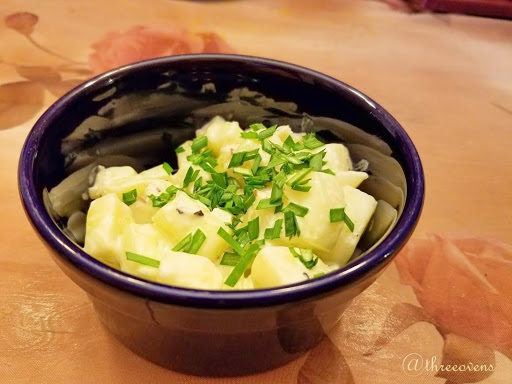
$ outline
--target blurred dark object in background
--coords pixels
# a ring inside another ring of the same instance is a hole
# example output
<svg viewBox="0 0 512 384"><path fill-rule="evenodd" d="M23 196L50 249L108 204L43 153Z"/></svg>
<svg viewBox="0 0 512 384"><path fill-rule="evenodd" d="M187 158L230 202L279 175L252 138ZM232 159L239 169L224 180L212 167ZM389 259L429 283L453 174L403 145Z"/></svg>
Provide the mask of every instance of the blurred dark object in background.
<svg viewBox="0 0 512 384"><path fill-rule="evenodd" d="M410 6L416 11L420 11L429 10L437 12L454 13L460 13L501 18L512 19L512 0L407 0Z"/></svg>

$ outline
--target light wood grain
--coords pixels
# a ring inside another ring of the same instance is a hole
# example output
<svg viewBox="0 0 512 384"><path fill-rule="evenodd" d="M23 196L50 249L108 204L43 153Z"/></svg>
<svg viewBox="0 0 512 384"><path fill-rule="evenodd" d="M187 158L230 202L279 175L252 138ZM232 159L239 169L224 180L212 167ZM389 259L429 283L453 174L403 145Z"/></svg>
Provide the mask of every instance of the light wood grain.
<svg viewBox="0 0 512 384"><path fill-rule="evenodd" d="M427 195L423 214L415 236L431 232L491 237L512 242L512 83L512 24L508 21L449 15L412 15L395 12L379 2L366 1L246 0L197 2L160 0L65 1L3 0L0 5L0 18L17 11L29 11L40 16L34 37L55 51L86 63L91 44L109 31L123 31L134 25L182 25L194 31L215 31L224 37L239 53L271 57L310 67L338 78L360 89L386 107L405 128L416 144L423 161L427 180ZM167 382L196 383L215 381L183 376L150 364L125 349L100 326L85 295L57 269L25 218L18 197L16 176L18 156L24 139L35 117L18 127L0 131L0 308L0 383L118 383ZM0 24L0 61L30 65L57 65L58 60L32 48L23 37ZM303 359L267 374L218 382L249 383L253 382L294 383ZM11 65L0 63L0 84L21 80ZM53 95L44 91L45 108L56 99Z"/></svg>

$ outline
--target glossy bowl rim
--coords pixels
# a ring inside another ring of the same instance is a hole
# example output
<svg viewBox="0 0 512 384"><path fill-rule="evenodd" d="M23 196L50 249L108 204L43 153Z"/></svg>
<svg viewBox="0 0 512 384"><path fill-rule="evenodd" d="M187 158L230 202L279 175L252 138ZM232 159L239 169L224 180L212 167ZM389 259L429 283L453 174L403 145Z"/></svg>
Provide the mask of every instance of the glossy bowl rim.
<svg viewBox="0 0 512 384"><path fill-rule="evenodd" d="M337 79L313 70L297 65L272 59L250 56L226 54L193 54L191 55L179 55L147 60L117 68L95 77L81 84L60 98L46 110L30 131L23 146L18 167L18 187L24 209L33 226L40 236L57 254L83 272L109 285L144 298L175 305L204 308L238 308L259 307L284 304L321 295L345 286L376 272L386 265L404 244L410 236L416 225L423 206L425 185L423 170L419 155L412 141L400 124L380 105L356 89ZM405 205L401 216L392 231L376 248L353 263L319 278L291 285L267 289L240 291L221 291L199 290L169 286L145 280L132 276L108 266L90 256L65 236L63 232L55 225L43 204L42 196L38 195L34 179L35 161L42 136L55 119L74 101L108 86L115 79L148 68L171 66L175 62L193 62L197 60L215 62L227 61L242 64L261 65L291 71L298 74L307 76L338 93L358 98L360 104L372 106L386 130L390 131L398 147L402 148L402 157L409 166L413 181L407 183L408 190Z"/></svg>

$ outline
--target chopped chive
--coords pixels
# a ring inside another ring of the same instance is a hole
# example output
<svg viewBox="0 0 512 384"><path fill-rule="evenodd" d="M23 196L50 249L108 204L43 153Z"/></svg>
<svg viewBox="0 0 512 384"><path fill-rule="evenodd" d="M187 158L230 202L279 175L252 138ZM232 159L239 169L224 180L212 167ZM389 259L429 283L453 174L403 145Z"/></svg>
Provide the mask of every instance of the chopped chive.
<svg viewBox="0 0 512 384"><path fill-rule="evenodd" d="M223 188L226 188L228 182L227 178L227 174L224 172L220 173L211 173L211 177L214 183Z"/></svg>
<svg viewBox="0 0 512 384"><path fill-rule="evenodd" d="M297 185L298 185L300 181L304 179L312 170L312 168L306 168L298 172L293 176L289 179L287 180L286 184L292 186L292 188Z"/></svg>
<svg viewBox="0 0 512 384"><path fill-rule="evenodd" d="M325 272L317 272L319 273L315 273L313 276L313 278L317 278L325 275Z"/></svg>
<svg viewBox="0 0 512 384"><path fill-rule="evenodd" d="M285 230L285 236L290 238L294 236L300 236L300 231L295 213L292 211L286 211L288 212L284 212Z"/></svg>
<svg viewBox="0 0 512 384"><path fill-rule="evenodd" d="M322 157L321 153L317 153L310 159L309 166L315 171L321 171L323 164Z"/></svg>
<svg viewBox="0 0 512 384"><path fill-rule="evenodd" d="M244 209L247 210L254 202L256 197L255 197L254 193L250 192L252 193L248 196L246 198L243 203Z"/></svg>
<svg viewBox="0 0 512 384"><path fill-rule="evenodd" d="M270 160L268 164L264 167L265 170L270 169L272 169L282 164L286 163L286 159L284 159L280 157L273 156Z"/></svg>
<svg viewBox="0 0 512 384"><path fill-rule="evenodd" d="M233 154L229 164L227 168L231 168L241 166L244 162L244 160L246 152L244 151L242 152L237 152Z"/></svg>
<svg viewBox="0 0 512 384"><path fill-rule="evenodd" d="M162 165L164 170L165 170L168 175L169 175L173 172L173 168L172 167L169 163L165 162Z"/></svg>
<svg viewBox="0 0 512 384"><path fill-rule="evenodd" d="M258 139L258 133L253 131L254 132L243 132L241 133L241 137L245 139Z"/></svg>
<svg viewBox="0 0 512 384"><path fill-rule="evenodd" d="M192 238L191 241L190 245L188 247L187 253L193 254L197 254L197 253L205 241L206 239L206 235L199 229L197 229Z"/></svg>
<svg viewBox="0 0 512 384"><path fill-rule="evenodd" d="M201 149L205 148L208 144L208 140L207 136L201 136L193 139L191 147L192 153L199 153Z"/></svg>
<svg viewBox="0 0 512 384"><path fill-rule="evenodd" d="M332 208L334 209L330 209L330 222L337 222L344 221L345 214L344 210L346 209L342 208Z"/></svg>
<svg viewBox="0 0 512 384"><path fill-rule="evenodd" d="M303 137L302 144L303 144L305 148L310 149L310 150L318 148L325 145L326 144L322 142L317 139L315 134L314 133L310 133Z"/></svg>
<svg viewBox="0 0 512 384"><path fill-rule="evenodd" d="M294 247L289 247L289 249L293 256L299 259L304 266L308 269L310 269L314 267L318 262L318 257L315 257L312 250L308 249L300 250L300 252L297 252Z"/></svg>
<svg viewBox="0 0 512 384"><path fill-rule="evenodd" d="M194 182L193 190L195 194L197 190L201 188L202 184L202 177L200 177Z"/></svg>
<svg viewBox="0 0 512 384"><path fill-rule="evenodd" d="M276 130L277 129L277 125L275 125L273 126L268 128L258 134L260 140L263 140L268 138L272 136Z"/></svg>
<svg viewBox="0 0 512 384"><path fill-rule="evenodd" d="M224 283L225 284L231 287L234 287L249 266L257 255L263 245L264 242L257 241L250 245L246 253L241 257L239 262L236 265Z"/></svg>
<svg viewBox="0 0 512 384"><path fill-rule="evenodd" d="M239 237L237 237L237 243L243 248L250 240L249 235L247 231L243 231Z"/></svg>
<svg viewBox="0 0 512 384"><path fill-rule="evenodd" d="M250 129L254 131L258 131L264 129L266 129L265 125L264 125L260 123L250 124Z"/></svg>
<svg viewBox="0 0 512 384"><path fill-rule="evenodd" d="M339 222L343 221L347 226L351 232L353 232L355 227L353 222L348 216L345 212L345 208L333 208L335 209L330 209L330 222Z"/></svg>
<svg viewBox="0 0 512 384"><path fill-rule="evenodd" d="M249 221L247 226L248 228L248 232L249 238L250 240L254 240L258 238L259 234L259 217L256 217L256 218L250 221Z"/></svg>
<svg viewBox="0 0 512 384"><path fill-rule="evenodd" d="M184 188L188 187L189 183L193 181L192 178L194 173L194 169L190 166L187 171L186 175L183 182L183 186Z"/></svg>
<svg viewBox="0 0 512 384"><path fill-rule="evenodd" d="M286 207L282 209L283 212L287 212L289 211L293 212L296 216L300 217L304 217L308 212L309 208L290 202Z"/></svg>
<svg viewBox="0 0 512 384"><path fill-rule="evenodd" d="M281 202L271 202L271 198L267 198L265 199L260 200L256 208L256 210L266 209L269 208L277 206L281 204Z"/></svg>
<svg viewBox="0 0 512 384"><path fill-rule="evenodd" d="M284 171L281 171L273 178L273 182L282 188L284 185L286 181L287 177L286 173Z"/></svg>
<svg viewBox="0 0 512 384"><path fill-rule="evenodd" d="M344 217L344 221L347 226L351 232L353 232L355 228L355 226L352 220L345 214Z"/></svg>
<svg viewBox="0 0 512 384"><path fill-rule="evenodd" d="M288 135L288 136L285 140L283 144L284 144L284 147L290 149L294 149L295 145L295 143L291 135Z"/></svg>
<svg viewBox="0 0 512 384"><path fill-rule="evenodd" d="M280 237L282 227L283 219L279 219L277 220L276 220L273 227L267 228L265 229L264 238L268 240L276 239Z"/></svg>
<svg viewBox="0 0 512 384"><path fill-rule="evenodd" d="M258 156L259 156L259 150L258 148L250 151L247 151L244 158L244 161L248 161L254 159Z"/></svg>
<svg viewBox="0 0 512 384"><path fill-rule="evenodd" d="M176 148L175 152L176 154L185 152L185 149L181 146L177 148Z"/></svg>
<svg viewBox="0 0 512 384"><path fill-rule="evenodd" d="M238 254L242 256L246 253L243 249L232 237L224 228L220 227L217 233L224 241L230 245L233 250L234 251Z"/></svg>
<svg viewBox="0 0 512 384"><path fill-rule="evenodd" d="M122 199L125 204L129 206L133 204L137 199L137 191L138 190L134 189L130 191L122 194Z"/></svg>
<svg viewBox="0 0 512 384"><path fill-rule="evenodd" d="M321 170L321 172L326 173L331 175L335 175L335 173L330 169L325 169Z"/></svg>
<svg viewBox="0 0 512 384"><path fill-rule="evenodd" d="M311 186L301 185L297 185L294 187L291 188L297 191L304 192L309 192L309 191L311 188Z"/></svg>
<svg viewBox="0 0 512 384"><path fill-rule="evenodd" d="M220 265L234 266L238 265L237 264L240 260L241 256L235 253L229 252L225 252L220 262Z"/></svg>
<svg viewBox="0 0 512 384"><path fill-rule="evenodd" d="M190 233L187 235L179 242L172 248L172 251L178 252L180 251L189 245L192 240L192 234Z"/></svg>
<svg viewBox="0 0 512 384"><path fill-rule="evenodd" d="M251 170L252 174L256 174L257 171L260 164L262 160L262 159L261 155L258 154L254 159L253 166L252 164Z"/></svg>
<svg viewBox="0 0 512 384"><path fill-rule="evenodd" d="M261 141L262 145L262 150L270 154L272 154L274 151L272 146L268 140L263 140Z"/></svg>
<svg viewBox="0 0 512 384"><path fill-rule="evenodd" d="M136 262L140 264L157 268L160 266L160 261L149 257L130 252L126 252L126 259L130 261Z"/></svg>
<svg viewBox="0 0 512 384"><path fill-rule="evenodd" d="M241 167L235 167L234 169L233 167L233 172L240 174L249 176L253 176L252 172L249 169Z"/></svg>
<svg viewBox="0 0 512 384"><path fill-rule="evenodd" d="M272 188L270 200L271 203L281 203L283 194L283 188L278 185L277 183L273 183L272 186Z"/></svg>

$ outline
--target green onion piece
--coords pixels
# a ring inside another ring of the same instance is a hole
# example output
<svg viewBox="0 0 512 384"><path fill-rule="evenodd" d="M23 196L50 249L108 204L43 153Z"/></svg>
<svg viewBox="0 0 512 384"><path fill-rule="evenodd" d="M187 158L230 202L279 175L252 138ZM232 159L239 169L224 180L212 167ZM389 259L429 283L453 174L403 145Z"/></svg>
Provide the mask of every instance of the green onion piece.
<svg viewBox="0 0 512 384"><path fill-rule="evenodd" d="M258 139L258 133L253 131L254 132L243 132L241 133L241 137L245 139Z"/></svg>
<svg viewBox="0 0 512 384"><path fill-rule="evenodd" d="M288 135L288 136L285 140L283 144L286 149L290 149L290 150L294 149L295 145L295 143L291 135Z"/></svg>
<svg viewBox="0 0 512 384"><path fill-rule="evenodd" d="M335 175L335 173L330 169L324 169L320 172L326 173L331 175Z"/></svg>
<svg viewBox="0 0 512 384"><path fill-rule="evenodd" d="M282 209L283 212L287 212L289 211L293 212L296 216L300 217L304 217L308 212L309 208L290 202L286 207Z"/></svg>
<svg viewBox="0 0 512 384"><path fill-rule="evenodd" d="M259 234L259 229L260 231L259 224L259 217L256 217L256 218L250 221L249 221L247 226L248 228L248 232L249 238L250 240L254 240L258 238Z"/></svg>
<svg viewBox="0 0 512 384"><path fill-rule="evenodd" d="M193 254L197 254L197 253L203 244L206 239L206 235L199 229L197 229L193 236L190 244L188 247L187 253Z"/></svg>
<svg viewBox="0 0 512 384"><path fill-rule="evenodd" d="M192 153L199 153L201 149L205 148L208 144L208 140L207 136L201 136L194 139L193 139L191 147L192 151Z"/></svg>
<svg viewBox="0 0 512 384"><path fill-rule="evenodd" d="M179 242L172 248L172 251L179 252L190 244L192 240L192 234L190 233L187 235Z"/></svg>
<svg viewBox="0 0 512 384"><path fill-rule="evenodd" d="M277 206L281 204L281 202L271 202L271 198L267 198L265 199L260 200L256 208L256 210L266 209L269 208Z"/></svg>
<svg viewBox="0 0 512 384"><path fill-rule="evenodd" d="M266 153L272 154L274 152L271 143L267 140L262 140L261 143L262 143L262 147L263 151L268 152Z"/></svg>
<svg viewBox="0 0 512 384"><path fill-rule="evenodd" d="M311 186L299 185L296 186L291 188L297 191L304 192L309 192L309 191L311 188Z"/></svg>
<svg viewBox="0 0 512 384"><path fill-rule="evenodd" d="M272 136L276 130L277 129L277 125L275 125L273 126L268 128L258 134L260 140L263 140L268 138Z"/></svg>
<svg viewBox="0 0 512 384"><path fill-rule="evenodd" d="M134 189L130 191L122 194L122 198L124 203L129 206L134 203L137 199L137 191L138 190Z"/></svg>
<svg viewBox="0 0 512 384"><path fill-rule="evenodd" d="M257 255L264 243L264 242L257 241L250 245L246 253L242 256L240 260L234 268L224 283L225 284L231 287L234 287L249 266Z"/></svg>
<svg viewBox="0 0 512 384"><path fill-rule="evenodd" d="M268 164L264 167L265 170L270 169L272 169L279 165L286 163L286 159L284 159L280 157L273 156L270 160Z"/></svg>
<svg viewBox="0 0 512 384"><path fill-rule="evenodd" d="M330 209L330 222L339 222L343 221L347 226L351 232L353 232L355 227L353 221L347 216L345 212L345 208L333 208L335 209Z"/></svg>
<svg viewBox="0 0 512 384"><path fill-rule="evenodd" d="M244 162L244 160L246 152L244 151L242 152L237 152L233 154L229 164L227 168L231 168L241 166Z"/></svg>
<svg viewBox="0 0 512 384"><path fill-rule="evenodd" d="M319 272L315 274L314 273L313 278L317 278L325 275L325 272Z"/></svg>
<svg viewBox="0 0 512 384"><path fill-rule="evenodd" d="M334 209L330 209L330 222L337 222L344 221L345 214L344 209L345 208L332 208Z"/></svg>
<svg viewBox="0 0 512 384"><path fill-rule="evenodd" d="M222 188L226 188L228 183L226 171L221 173L212 173L211 176L213 182Z"/></svg>
<svg viewBox="0 0 512 384"><path fill-rule="evenodd" d="M250 240L249 235L247 231L243 231L239 237L237 237L237 243L243 248Z"/></svg>
<svg viewBox="0 0 512 384"><path fill-rule="evenodd" d="M272 190L270 200L271 203L281 203L283 194L283 188L278 185L279 184L273 183L272 186Z"/></svg>
<svg viewBox="0 0 512 384"><path fill-rule="evenodd" d="M267 228L265 229L264 238L268 240L276 239L280 237L282 227L283 219L279 219L277 220L276 220L273 227Z"/></svg>
<svg viewBox="0 0 512 384"><path fill-rule="evenodd" d="M322 142L317 139L315 134L313 133L312 133L305 135L302 141L302 143L306 149L315 149L325 145L326 144Z"/></svg>
<svg viewBox="0 0 512 384"><path fill-rule="evenodd" d="M251 192L251 194L247 196L243 203L244 209L247 210L254 202L256 197L255 196L253 192Z"/></svg>
<svg viewBox="0 0 512 384"><path fill-rule="evenodd" d="M217 233L224 241L230 245L233 250L234 251L238 254L242 256L246 253L243 249L232 237L224 228L220 227Z"/></svg>
<svg viewBox="0 0 512 384"><path fill-rule="evenodd" d="M290 238L293 236L300 236L300 231L296 217L295 213L291 211L288 211L284 213L285 228L285 236Z"/></svg>
<svg viewBox="0 0 512 384"><path fill-rule="evenodd" d="M351 232L353 232L355 228L355 226L352 220L351 220L345 212L344 219L344 221L347 226Z"/></svg>
<svg viewBox="0 0 512 384"><path fill-rule="evenodd" d="M252 164L251 170L252 174L256 174L256 173L258 170L260 164L262 160L261 154L260 156L259 153L254 159L253 166Z"/></svg>
<svg viewBox="0 0 512 384"><path fill-rule="evenodd" d="M157 268L160 266L160 261L149 257L130 252L126 252L126 256L127 260L139 263L140 264Z"/></svg>
<svg viewBox="0 0 512 384"><path fill-rule="evenodd" d="M265 125L264 125L260 123L250 124L250 129L254 131L258 131L264 129L266 129Z"/></svg>
<svg viewBox="0 0 512 384"><path fill-rule="evenodd" d="M185 149L181 146L177 148L176 148L175 152L176 154L185 152Z"/></svg>
<svg viewBox="0 0 512 384"><path fill-rule="evenodd" d="M234 169L233 167L233 172L240 174L249 176L253 176L253 175L250 169L245 168L241 167L235 167Z"/></svg>
<svg viewBox="0 0 512 384"><path fill-rule="evenodd" d="M293 176L291 178L287 180L286 184L292 186L292 188L298 185L302 179L303 180L312 170L312 168L305 168L298 172Z"/></svg>
<svg viewBox="0 0 512 384"><path fill-rule="evenodd" d="M173 169L171 165L169 163L165 162L162 165L164 170L165 170L168 175L170 175L172 173Z"/></svg>
<svg viewBox="0 0 512 384"><path fill-rule="evenodd" d="M240 260L241 256L235 253L229 252L225 252L220 262L220 265L235 266L237 265Z"/></svg>
<svg viewBox="0 0 512 384"><path fill-rule="evenodd" d="M287 178L287 174L283 171L281 171L273 178L273 182L277 185L282 188L283 187L285 183Z"/></svg>
<svg viewBox="0 0 512 384"><path fill-rule="evenodd" d="M193 180L194 169L190 166L187 171L186 175L183 182L183 186L184 188L188 187L188 186Z"/></svg>
<svg viewBox="0 0 512 384"><path fill-rule="evenodd" d="M193 187L194 193L196 193L196 191L200 189L202 185L202 177L200 177L194 182L194 186Z"/></svg>
<svg viewBox="0 0 512 384"><path fill-rule="evenodd" d="M247 151L244 158L244 161L248 161L256 158L259 154L259 150L258 148L250 151Z"/></svg>
<svg viewBox="0 0 512 384"><path fill-rule="evenodd" d="M310 269L314 267L318 262L318 257L314 257L313 253L311 249L307 249L301 250L301 252L300 253L296 251L293 247L289 247L289 249L293 256L299 259L304 266L308 269Z"/></svg>
<svg viewBox="0 0 512 384"><path fill-rule="evenodd" d="M321 171L323 164L323 157L321 153L317 153L310 159L309 166L315 171Z"/></svg>

